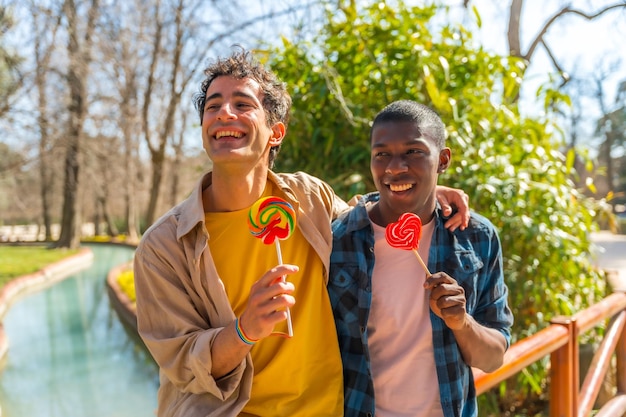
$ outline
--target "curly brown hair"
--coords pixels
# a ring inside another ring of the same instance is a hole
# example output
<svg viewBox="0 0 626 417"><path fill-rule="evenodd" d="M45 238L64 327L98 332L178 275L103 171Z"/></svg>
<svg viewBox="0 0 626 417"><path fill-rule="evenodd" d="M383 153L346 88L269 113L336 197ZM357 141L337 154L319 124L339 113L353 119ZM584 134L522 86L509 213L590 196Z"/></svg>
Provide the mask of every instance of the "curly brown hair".
<svg viewBox="0 0 626 417"><path fill-rule="evenodd" d="M194 96L194 104L199 114L201 124L202 122L207 90L213 81L219 76L228 76L237 79L249 78L255 80L259 85L263 94L262 103L268 126L270 127L277 122L282 122L287 128L292 101L284 83L272 72L266 68L255 59L250 52L242 48L223 58L219 58L204 70L205 78L202 82L200 89ZM280 149L280 145L270 148L269 167L273 167L274 161Z"/></svg>

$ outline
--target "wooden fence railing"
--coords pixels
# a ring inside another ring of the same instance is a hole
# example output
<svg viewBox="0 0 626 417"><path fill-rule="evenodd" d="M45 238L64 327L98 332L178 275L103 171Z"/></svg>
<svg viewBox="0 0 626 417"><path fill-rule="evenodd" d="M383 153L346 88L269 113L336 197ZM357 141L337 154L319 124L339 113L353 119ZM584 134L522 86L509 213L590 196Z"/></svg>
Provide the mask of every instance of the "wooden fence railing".
<svg viewBox="0 0 626 417"><path fill-rule="evenodd" d="M552 320L550 326L512 345L505 354L504 363L497 371L487 374L475 369L474 376L478 396L549 354L550 358L550 385L549 389L550 409L549 417L586 417L590 415L605 376L611 365L615 362L616 393L597 413L595 417L620 416L626 415L626 293L618 292L608 296L600 302L570 317L557 317ZM581 387L579 372L579 335L608 320L609 320L603 339L593 358L587 374ZM617 360L611 362L614 353Z"/></svg>

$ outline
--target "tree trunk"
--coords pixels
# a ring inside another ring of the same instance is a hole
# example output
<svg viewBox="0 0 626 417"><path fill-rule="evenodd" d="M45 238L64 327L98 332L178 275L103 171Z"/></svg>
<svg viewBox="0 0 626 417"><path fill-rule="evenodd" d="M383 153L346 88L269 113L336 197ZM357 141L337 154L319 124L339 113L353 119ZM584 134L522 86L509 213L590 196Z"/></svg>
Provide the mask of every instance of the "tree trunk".
<svg viewBox="0 0 626 417"><path fill-rule="evenodd" d="M47 80L47 74L50 70L49 66L50 58L55 43L56 35L60 22L60 18L55 20L53 24L49 25L48 20L37 15L36 11L32 10L33 21L43 22L35 34L34 43L35 61L37 66L35 70L35 88L38 95L37 120L40 137L39 144L39 159L40 191L44 237L44 241L52 241L51 198L53 180L54 176L48 162L50 160L47 154L51 151L48 111L48 96L46 92ZM44 39L49 39L48 43L44 46Z"/></svg>
<svg viewBox="0 0 626 417"><path fill-rule="evenodd" d="M63 205L60 237L56 244L57 247L77 248L80 243L80 216L79 209L80 173L79 155L80 155L84 121L86 114L86 85L91 57L90 52L99 0L92 0L88 16L88 21L82 45L80 44L77 12L77 8L73 0L66 0L64 4L64 11L67 19L68 39L68 56L69 62L67 80L70 93L70 101L68 106L69 122L66 138L67 143L65 161L64 200Z"/></svg>
<svg viewBox="0 0 626 417"><path fill-rule="evenodd" d="M105 222L107 226L107 232L111 237L115 237L119 235L119 232L114 222L109 210L108 203L109 198L107 194L105 194L98 199L100 207L98 211L102 214L102 217Z"/></svg>
<svg viewBox="0 0 626 417"><path fill-rule="evenodd" d="M42 208L42 216L44 231L44 241L52 241L51 227L52 225L50 210L51 212L50 201L51 185L53 176L51 174L47 164L47 159L45 155L47 147L48 138L46 133L42 131L39 148L40 178L41 183L40 186L40 192ZM40 120L40 127L46 123Z"/></svg>
<svg viewBox="0 0 626 417"><path fill-rule="evenodd" d="M94 234L95 236L99 236L103 235L103 232L101 226L101 215L99 207L97 207L94 214L93 218L94 228Z"/></svg>
<svg viewBox="0 0 626 417"><path fill-rule="evenodd" d="M183 153L184 141L185 133L183 129L179 133L178 141L174 143L174 147L175 155L171 171L172 183L171 181L170 204L171 206L175 206L178 202L179 189L180 179L180 168L184 156ZM186 113L181 116L182 126L186 125Z"/></svg>
<svg viewBox="0 0 626 417"><path fill-rule="evenodd" d="M510 55L516 57L522 57L520 34L520 23L523 0L512 0L511 3L509 16L507 37L508 41Z"/></svg>
<svg viewBox="0 0 626 417"><path fill-rule="evenodd" d="M149 202L146 217L146 228L155 222L156 217L156 213L162 179L163 175L164 153L164 146L161 152L156 152L152 154L152 176L150 194Z"/></svg>
<svg viewBox="0 0 626 417"><path fill-rule="evenodd" d="M124 195L125 211L125 219L127 239L130 242L139 242L139 227L137 219L137 213L135 197L135 184L136 180L135 169L133 158L133 151L134 147L132 138L130 134L125 133L125 145L124 162L126 174L128 179L125 183Z"/></svg>
<svg viewBox="0 0 626 417"><path fill-rule="evenodd" d="M136 176L134 154L135 156L136 119L135 106L137 102L136 69L125 66L124 70L126 81L122 91L121 112L122 116L121 127L124 136L123 140L124 146L124 166L126 178L124 190L125 218L127 240L130 242L139 242L139 228L137 218L137 206L135 198L135 192ZM124 55L130 54L125 48Z"/></svg>
<svg viewBox="0 0 626 417"><path fill-rule="evenodd" d="M180 179L179 168L182 161L181 157L177 154L175 159L172 165L171 184L170 200L169 203L171 207L175 206L178 202L178 194L180 186Z"/></svg>
<svg viewBox="0 0 626 417"><path fill-rule="evenodd" d="M165 149L174 129L174 118L180 102L180 98L188 79L180 81L181 58L184 45L184 24L182 20L185 1L179 0L175 12L175 36L173 50L169 53L172 57L170 74L168 79L169 95L168 105L165 111L165 118L158 135L158 143L155 147L151 142L146 118L149 113L150 97L147 93L152 94L151 87L146 90L146 100L144 104L144 132L152 157L153 168L150 201L146 218L147 226L151 225L156 218L156 211L163 174L165 158ZM158 58L158 52L162 45L155 39L153 58L151 65L151 70L155 69ZM150 74L149 80L154 82L154 74ZM163 25L157 25L159 34Z"/></svg>
<svg viewBox="0 0 626 417"><path fill-rule="evenodd" d="M615 179L615 175L614 162L612 157L611 152L615 144L615 140L613 132L610 130L605 133L606 153L606 174L608 186L608 191L610 192L614 191Z"/></svg>
<svg viewBox="0 0 626 417"><path fill-rule="evenodd" d="M78 212L79 165L78 156L80 150L79 133L77 125L73 124L68 133L66 154L65 161L65 168L64 191L63 195L64 199L62 212L61 231L59 239L56 243L55 247L76 248L79 246L80 241L79 226L80 222Z"/></svg>

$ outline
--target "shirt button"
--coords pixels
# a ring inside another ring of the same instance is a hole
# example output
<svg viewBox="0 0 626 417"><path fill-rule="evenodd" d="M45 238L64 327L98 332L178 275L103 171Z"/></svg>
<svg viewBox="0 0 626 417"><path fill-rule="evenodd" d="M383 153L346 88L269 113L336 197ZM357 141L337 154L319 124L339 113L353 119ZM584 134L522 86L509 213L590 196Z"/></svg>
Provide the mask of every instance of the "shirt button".
<svg viewBox="0 0 626 417"><path fill-rule="evenodd" d="M362 326L360 326L360 331L362 335L365 331L365 328Z"/></svg>
<svg viewBox="0 0 626 417"><path fill-rule="evenodd" d="M374 253L374 247L370 247L369 249L371 253Z"/></svg>

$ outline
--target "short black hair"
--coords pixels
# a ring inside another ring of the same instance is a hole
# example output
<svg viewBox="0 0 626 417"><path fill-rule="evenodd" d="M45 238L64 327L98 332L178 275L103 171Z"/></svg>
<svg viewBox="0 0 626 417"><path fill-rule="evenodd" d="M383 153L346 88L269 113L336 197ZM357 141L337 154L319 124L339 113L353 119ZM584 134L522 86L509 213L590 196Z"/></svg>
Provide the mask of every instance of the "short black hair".
<svg viewBox="0 0 626 417"><path fill-rule="evenodd" d="M377 125L388 122L413 122L417 127L421 135L434 141L438 148L442 150L445 146L446 134L445 126L438 113L429 107L411 100L399 100L391 103L381 110L376 116L370 130L370 144L372 137L372 132Z"/></svg>

